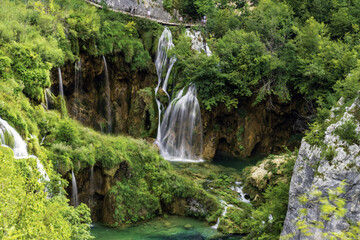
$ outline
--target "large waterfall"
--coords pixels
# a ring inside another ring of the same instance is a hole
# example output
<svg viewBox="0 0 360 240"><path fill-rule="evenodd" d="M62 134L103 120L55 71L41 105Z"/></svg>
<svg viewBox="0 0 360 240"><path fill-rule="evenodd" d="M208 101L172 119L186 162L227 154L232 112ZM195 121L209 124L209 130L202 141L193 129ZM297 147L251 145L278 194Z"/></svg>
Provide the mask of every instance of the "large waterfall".
<svg viewBox="0 0 360 240"><path fill-rule="evenodd" d="M161 119L163 109L165 108L156 96L156 100L159 116L157 139L157 143L164 158L171 161L197 162L202 161L201 157L202 153L202 126L200 108L197 98L197 93L195 85L190 85L187 89L185 88L180 91L167 107L163 117L163 119ZM160 85L163 92L167 95L170 101L171 97L167 91L168 83L171 71L176 61L174 56L168 58L168 51L173 47L171 31L166 27L159 40L158 49L155 64L158 77L158 83L155 89L155 94L159 93Z"/></svg>
<svg viewBox="0 0 360 240"><path fill-rule="evenodd" d="M196 95L196 89L194 85L190 85L185 95L183 95L184 89L179 92L176 97L169 105L165 112L163 120L160 127L162 139L160 140L161 152L164 157L169 160L198 160L201 158L203 141L202 140L202 125L200 107Z"/></svg>
<svg viewBox="0 0 360 240"><path fill-rule="evenodd" d="M107 132L110 133L112 132L112 128L111 113L111 106L110 85L109 76L106 59L105 60L105 56L103 56L103 59L105 71L105 86L106 104L106 110L107 124L107 128L108 126Z"/></svg>
<svg viewBox="0 0 360 240"><path fill-rule="evenodd" d="M28 153L27 149L27 145L26 143L14 128L9 125L6 121L0 118L0 141L1 145L9 147L13 150L15 158L35 158L37 161L37 168L40 174L42 179L39 179L40 182L44 181L46 182L50 181L50 180L46 172L44 167L40 161L36 156L30 155Z"/></svg>

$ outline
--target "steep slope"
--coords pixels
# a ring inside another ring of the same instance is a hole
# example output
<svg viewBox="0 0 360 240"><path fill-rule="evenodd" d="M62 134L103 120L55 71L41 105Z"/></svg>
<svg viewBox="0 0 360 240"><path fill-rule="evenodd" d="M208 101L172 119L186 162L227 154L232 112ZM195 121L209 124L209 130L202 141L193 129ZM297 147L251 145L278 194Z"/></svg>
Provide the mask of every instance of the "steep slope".
<svg viewBox="0 0 360 240"><path fill-rule="evenodd" d="M348 107L340 100L337 107L333 108L330 118L324 122L327 126L326 131L322 133L319 130L318 135L324 134L319 145L314 144L315 138L313 135L309 138L303 140L294 169L290 187L288 211L281 236L289 236L293 239L323 239L328 234L332 235L349 232L355 223L360 221L360 211L359 207L360 199L360 146L359 135L360 127L359 123L360 101L358 98Z"/></svg>

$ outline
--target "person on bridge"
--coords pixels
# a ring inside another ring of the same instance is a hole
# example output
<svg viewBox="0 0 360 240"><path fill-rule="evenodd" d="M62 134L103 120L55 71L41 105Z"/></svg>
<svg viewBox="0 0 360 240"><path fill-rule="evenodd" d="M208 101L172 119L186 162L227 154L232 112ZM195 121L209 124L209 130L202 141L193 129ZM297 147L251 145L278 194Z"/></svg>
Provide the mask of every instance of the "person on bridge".
<svg viewBox="0 0 360 240"><path fill-rule="evenodd" d="M147 11L147 15L148 19L150 19L150 15L151 13L149 8Z"/></svg>

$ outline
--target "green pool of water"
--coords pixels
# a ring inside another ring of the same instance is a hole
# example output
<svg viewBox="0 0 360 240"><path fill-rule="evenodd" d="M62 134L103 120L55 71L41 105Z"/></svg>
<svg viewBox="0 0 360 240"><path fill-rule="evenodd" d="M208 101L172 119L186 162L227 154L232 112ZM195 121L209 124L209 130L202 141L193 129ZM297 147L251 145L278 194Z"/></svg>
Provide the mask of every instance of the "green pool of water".
<svg viewBox="0 0 360 240"><path fill-rule="evenodd" d="M211 163L215 165L219 165L221 166L228 167L236 169L238 173L242 173L241 172L244 168L248 166L252 166L256 165L256 163L264 159L266 157L263 155L258 155L247 158L237 158L225 153L217 153Z"/></svg>
<svg viewBox="0 0 360 240"><path fill-rule="evenodd" d="M239 236L225 236L213 229L205 223L191 218L173 216L166 219L157 219L137 225L119 229L106 227L95 223L91 230L91 234L97 239L112 240L184 240L237 240L242 238Z"/></svg>

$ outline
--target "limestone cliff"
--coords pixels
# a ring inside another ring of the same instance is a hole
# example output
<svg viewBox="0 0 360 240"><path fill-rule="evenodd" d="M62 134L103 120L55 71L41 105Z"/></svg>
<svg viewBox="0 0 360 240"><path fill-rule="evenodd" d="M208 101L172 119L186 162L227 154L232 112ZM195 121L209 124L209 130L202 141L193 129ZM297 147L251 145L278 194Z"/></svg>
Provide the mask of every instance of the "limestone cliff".
<svg viewBox="0 0 360 240"><path fill-rule="evenodd" d="M311 145L304 140L302 142L298 157L295 165L290 187L288 209L282 233L282 236L290 236L290 239L324 239L323 233L348 231L350 223L354 223L360 220L360 211L359 207L360 199L360 177L359 173L360 161L360 152L359 141L357 141L360 130L359 121L360 100L356 99L354 103L348 108L340 101L337 108L333 108L330 118L324 122L328 125L324 134L323 143L319 146ZM321 191L323 197L327 197L328 189L333 189L339 186L344 179L346 182L345 193L338 197L345 199L347 212L345 216L340 218L333 216L327 221L322 218L321 201L316 201L315 195L310 193L315 191ZM296 223L300 220L305 221L310 227L312 222L316 221L320 221L324 224L323 228L311 227L309 229L312 235L308 236L299 231ZM304 195L305 193L308 201L300 201L299 197ZM299 211L304 208L308 213L300 216ZM353 124L351 131L345 129L349 124ZM349 139L350 135L354 136L350 142ZM341 109L344 109L344 113L340 115Z"/></svg>
<svg viewBox="0 0 360 240"><path fill-rule="evenodd" d="M202 114L204 134L203 159L212 159L217 151L229 153L236 156L249 156L255 153L278 153L283 151L283 146L294 147L299 143L295 136L301 136L302 128L298 127L297 123L305 124L306 120L302 116L307 114L307 108L305 102L295 97L290 103L284 103L274 102L271 108L266 102L253 106L254 99L241 99L241 107L229 110L225 107L220 105L211 111L202 110ZM158 121L158 116L154 93L157 80L154 66L150 66L148 70L132 71L124 61L121 55L106 56L110 81L111 111L112 132L116 134L128 134L134 137L151 138L156 138L156 132ZM105 79L103 59L99 57L81 55L81 69L80 73L81 85L80 93L76 93L75 68L73 63L68 63L61 68L63 77L64 91L67 105L68 113L83 124L96 130L106 132L106 106ZM56 96L58 92L58 73L56 69L52 75L52 91Z"/></svg>

